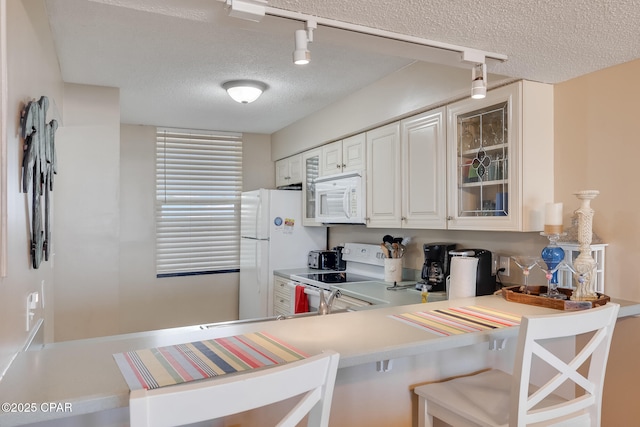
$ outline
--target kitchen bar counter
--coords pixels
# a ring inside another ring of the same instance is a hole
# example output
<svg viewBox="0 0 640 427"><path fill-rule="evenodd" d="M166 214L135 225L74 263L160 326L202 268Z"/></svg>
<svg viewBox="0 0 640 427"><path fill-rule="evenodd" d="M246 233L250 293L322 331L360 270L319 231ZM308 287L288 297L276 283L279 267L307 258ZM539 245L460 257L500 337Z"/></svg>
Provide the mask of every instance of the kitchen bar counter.
<svg viewBox="0 0 640 427"><path fill-rule="evenodd" d="M550 309L509 302L498 296L489 296L404 306L387 306L377 309L265 322L228 324L206 328L196 326L57 343L45 346L43 350L20 352L0 383L0 395L3 402L19 404L32 404L33 411L0 412L0 425L5 427L121 408L122 413L127 413L129 390L113 358L114 353L223 337L257 331L265 331L310 354L318 353L325 349L333 349L341 354L336 392L352 397L357 383L362 383L365 390L371 388L370 377L392 369L388 361L397 361L398 370L402 373L404 358L430 356L433 361L439 353L468 346L473 346L517 336L518 327L506 328L490 332L470 333L448 337L441 337L390 318L388 315L450 307L481 305L518 314L542 314L556 312ZM621 305L620 317L640 314L640 303L612 299ZM432 375L416 371L421 367L408 363L408 375L415 381L417 376ZM334 399L337 412L341 404L349 405L346 398ZM465 364L455 368L463 371L469 367ZM448 374L439 367L438 375ZM378 366L378 372L366 365ZM45 410L58 403L54 410ZM368 378L364 382L353 378ZM399 398L411 400L403 394ZM410 381L403 376L402 383ZM399 407L404 413L406 408Z"/></svg>

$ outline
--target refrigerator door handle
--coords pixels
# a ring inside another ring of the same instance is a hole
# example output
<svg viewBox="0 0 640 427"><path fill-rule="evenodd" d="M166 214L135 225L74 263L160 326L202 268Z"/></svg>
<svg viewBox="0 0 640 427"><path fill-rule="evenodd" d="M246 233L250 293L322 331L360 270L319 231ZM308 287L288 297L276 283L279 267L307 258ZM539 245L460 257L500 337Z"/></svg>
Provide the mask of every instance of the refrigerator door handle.
<svg viewBox="0 0 640 427"><path fill-rule="evenodd" d="M265 232L264 231L260 230L262 211L262 206L263 202L260 194L258 194L257 199L258 199L258 203L256 209L255 222L256 238L260 239L264 236L261 234Z"/></svg>

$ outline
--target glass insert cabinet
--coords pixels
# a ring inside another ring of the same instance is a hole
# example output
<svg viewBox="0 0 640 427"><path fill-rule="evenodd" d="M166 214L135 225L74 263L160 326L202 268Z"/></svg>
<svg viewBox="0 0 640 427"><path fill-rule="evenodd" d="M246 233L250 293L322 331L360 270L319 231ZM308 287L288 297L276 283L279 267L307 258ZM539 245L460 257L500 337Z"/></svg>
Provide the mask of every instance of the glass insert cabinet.
<svg viewBox="0 0 640 427"><path fill-rule="evenodd" d="M315 192L315 179L320 176L321 149L315 149L303 153L302 158L303 173L302 180L303 219L303 226L319 226L323 224L315 223L316 190Z"/></svg>
<svg viewBox="0 0 640 427"><path fill-rule="evenodd" d="M476 111L458 116L456 125L458 129L457 149L458 155L457 163L458 213L459 217L478 216L507 216L509 212L508 195L509 191L508 170L509 148L508 139L508 103L505 102Z"/></svg>
<svg viewBox="0 0 640 427"><path fill-rule="evenodd" d="M448 211L447 224L449 229L499 230L512 231L537 231L542 230L544 203L553 200L553 88L532 82L521 81L489 91L483 100L464 99L448 106Z"/></svg>

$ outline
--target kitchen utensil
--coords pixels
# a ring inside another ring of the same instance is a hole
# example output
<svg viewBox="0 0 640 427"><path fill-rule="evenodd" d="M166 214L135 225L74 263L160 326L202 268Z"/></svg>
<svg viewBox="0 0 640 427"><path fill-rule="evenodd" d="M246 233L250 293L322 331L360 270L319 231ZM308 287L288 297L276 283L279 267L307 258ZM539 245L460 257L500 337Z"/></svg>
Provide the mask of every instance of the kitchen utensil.
<svg viewBox="0 0 640 427"><path fill-rule="evenodd" d="M381 243L380 246L384 255L385 255L385 258L389 258L390 256L390 252L385 243Z"/></svg>

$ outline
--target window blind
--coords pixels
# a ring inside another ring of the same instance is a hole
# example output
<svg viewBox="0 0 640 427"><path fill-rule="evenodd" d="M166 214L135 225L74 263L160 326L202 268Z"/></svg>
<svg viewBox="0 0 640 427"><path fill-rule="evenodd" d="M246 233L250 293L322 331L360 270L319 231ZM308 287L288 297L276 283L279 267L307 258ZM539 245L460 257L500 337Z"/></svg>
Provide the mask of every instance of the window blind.
<svg viewBox="0 0 640 427"><path fill-rule="evenodd" d="M239 268L240 203L242 187L242 134L158 128L156 144L156 271L157 277L235 271Z"/></svg>

